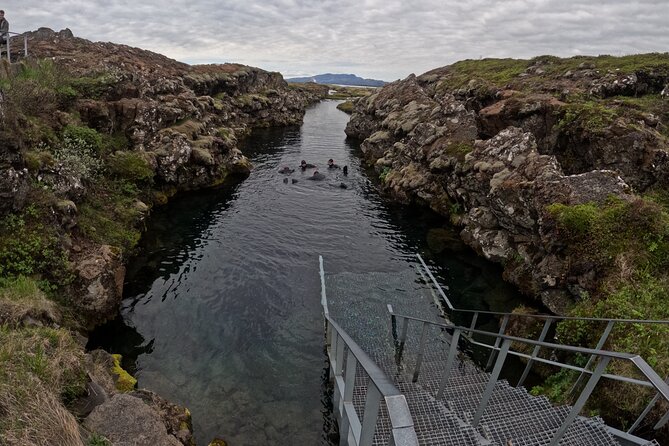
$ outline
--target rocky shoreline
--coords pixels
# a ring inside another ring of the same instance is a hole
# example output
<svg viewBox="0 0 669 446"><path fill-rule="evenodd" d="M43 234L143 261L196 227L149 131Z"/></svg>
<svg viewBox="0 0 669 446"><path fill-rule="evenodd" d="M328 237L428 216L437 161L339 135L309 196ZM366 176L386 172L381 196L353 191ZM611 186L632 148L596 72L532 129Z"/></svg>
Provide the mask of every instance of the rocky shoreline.
<svg viewBox="0 0 669 446"><path fill-rule="evenodd" d="M84 352L85 340L81 335L117 314L122 296L126 262L140 237L143 224L153 206L164 204L176 192L220 185L247 176L252 166L237 147L238 141L256 127L300 125L306 106L327 96L327 86L289 86L279 74L236 64L190 66L141 49L75 38L69 30L57 32L44 28L29 34L30 60L2 65L0 107L0 207L3 235L0 240L0 323L6 363L0 365L0 443L11 445L56 440L63 445L122 443L128 441L159 445L194 445L189 412L146 390L135 390L133 380L120 368L119 359L103 351ZM26 379L25 363L31 364L40 357L39 373L28 373L33 390L24 394L18 390ZM37 416L39 388L50 398L51 410ZM36 418L34 430L23 429L20 419Z"/></svg>
<svg viewBox="0 0 669 446"><path fill-rule="evenodd" d="M669 320L669 311L665 303L669 287L668 262L669 208L669 53L615 57L607 56L564 59L545 55L531 60L491 59L461 62L389 84L371 96L357 100L346 134L361 141L362 157L378 172L382 189L399 202L424 204L445 217L445 223L460 226L462 239L483 257L502 265L504 278L543 307L558 315ZM669 373L667 328L647 325L633 330L615 329L606 347L641 354L663 374ZM613 384L604 386L593 409L624 426L635 419L642 398L620 398L631 390ZM603 327L565 322L557 325L559 338L593 348ZM563 373L552 377L539 391L566 399L571 375ZM513 327L527 334L538 327ZM536 311L523 307L518 312Z"/></svg>
<svg viewBox="0 0 669 446"><path fill-rule="evenodd" d="M557 314L565 314L569 306L585 292L594 293L597 285L592 270L566 255L558 227L547 208L556 203L572 206L588 203L602 204L612 197L633 202L636 193L666 189L669 151L664 118L644 110L634 110L637 116L607 115L599 128L588 128L586 123L570 117L583 101L581 95L604 99L614 96L660 95L669 82L669 57L665 56L663 69L630 73L596 70L596 64L586 63L555 78L542 78L550 61L526 61L527 68L507 83L498 85L472 76L462 88L450 80L452 68L446 67L395 82L368 98L359 100L347 129L348 136L363 140L362 150L366 159L382 176L383 188L400 202L421 202L462 226L462 239L487 259L504 265L505 277L528 295L540 298L542 303Z"/></svg>

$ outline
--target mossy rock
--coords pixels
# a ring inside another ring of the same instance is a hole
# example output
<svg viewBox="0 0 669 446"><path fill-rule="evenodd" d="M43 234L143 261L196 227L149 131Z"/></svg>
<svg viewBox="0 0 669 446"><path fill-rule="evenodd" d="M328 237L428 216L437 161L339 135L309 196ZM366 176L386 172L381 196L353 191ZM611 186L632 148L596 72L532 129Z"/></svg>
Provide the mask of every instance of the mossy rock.
<svg viewBox="0 0 669 446"><path fill-rule="evenodd" d="M227 446L227 444L224 440L217 438L210 442L208 446Z"/></svg>
<svg viewBox="0 0 669 446"><path fill-rule="evenodd" d="M205 148L197 147L193 147L191 154L192 159L194 163L199 165L206 166L211 166L215 164L214 156Z"/></svg>
<svg viewBox="0 0 669 446"><path fill-rule="evenodd" d="M136 387L137 384L137 380L125 370L121 367L121 363L122 355L118 354L114 354L112 355L114 362L112 369L112 373L118 376L116 383L116 387L119 391L124 393L133 391Z"/></svg>

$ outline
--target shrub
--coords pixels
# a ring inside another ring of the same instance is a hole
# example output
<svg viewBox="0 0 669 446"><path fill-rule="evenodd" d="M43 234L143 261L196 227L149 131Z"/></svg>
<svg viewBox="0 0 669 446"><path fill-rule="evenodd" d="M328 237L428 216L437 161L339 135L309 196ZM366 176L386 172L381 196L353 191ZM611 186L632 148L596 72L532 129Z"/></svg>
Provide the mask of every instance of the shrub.
<svg viewBox="0 0 669 446"><path fill-rule="evenodd" d="M144 157L136 152L130 152L118 151L108 160L108 167L111 173L117 177L136 182L144 182L148 183L152 181L154 176L154 171Z"/></svg>
<svg viewBox="0 0 669 446"><path fill-rule="evenodd" d="M67 261L67 254L61 246L56 231L52 226L45 222L40 210L34 206L30 206L21 213L8 214L0 220L0 277L10 277L40 275L59 285L67 284L71 279Z"/></svg>

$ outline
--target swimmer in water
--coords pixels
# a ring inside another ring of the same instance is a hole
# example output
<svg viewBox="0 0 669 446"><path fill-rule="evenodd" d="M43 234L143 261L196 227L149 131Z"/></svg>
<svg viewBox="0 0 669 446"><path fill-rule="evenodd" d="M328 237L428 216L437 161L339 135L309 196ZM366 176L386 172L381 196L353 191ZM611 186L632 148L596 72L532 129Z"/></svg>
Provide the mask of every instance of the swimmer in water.
<svg viewBox="0 0 669 446"><path fill-rule="evenodd" d="M300 164L300 166L303 171L309 168L316 168L316 165L315 165L308 163L304 160L302 160Z"/></svg>
<svg viewBox="0 0 669 446"><path fill-rule="evenodd" d="M292 174L295 170L296 169L291 169L287 166L284 166L283 168L279 170L279 173L284 174Z"/></svg>
<svg viewBox="0 0 669 446"><path fill-rule="evenodd" d="M329 159L327 163L329 169L338 169L339 167L338 165L334 163L333 159Z"/></svg>
<svg viewBox="0 0 669 446"><path fill-rule="evenodd" d="M348 166L345 165L343 168L343 175L346 176L348 175Z"/></svg>
<svg viewBox="0 0 669 446"><path fill-rule="evenodd" d="M325 179L325 175L322 174L317 171L314 171L313 175L307 178L309 180L311 180L320 181Z"/></svg>

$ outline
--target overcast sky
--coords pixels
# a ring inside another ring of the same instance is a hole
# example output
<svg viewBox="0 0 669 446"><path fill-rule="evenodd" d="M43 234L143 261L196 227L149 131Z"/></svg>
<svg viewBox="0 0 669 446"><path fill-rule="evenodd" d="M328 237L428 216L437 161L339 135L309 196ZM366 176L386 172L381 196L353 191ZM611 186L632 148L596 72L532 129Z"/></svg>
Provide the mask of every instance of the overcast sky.
<svg viewBox="0 0 669 446"><path fill-rule="evenodd" d="M10 22L12 31L20 32L44 26L57 30L69 27L76 36L96 41L110 41L148 49L188 63L236 62L282 72L286 77L327 73L353 73L366 77L388 80L403 78L412 72L417 74L466 58L495 57L529 57L545 54L564 56L583 54L608 54L621 55L640 52L669 51L669 0L608 0L604 1L568 0L324 0L177 0L170 2L155 0L14 0L0 4Z"/></svg>

